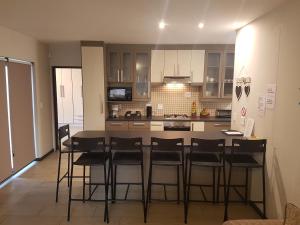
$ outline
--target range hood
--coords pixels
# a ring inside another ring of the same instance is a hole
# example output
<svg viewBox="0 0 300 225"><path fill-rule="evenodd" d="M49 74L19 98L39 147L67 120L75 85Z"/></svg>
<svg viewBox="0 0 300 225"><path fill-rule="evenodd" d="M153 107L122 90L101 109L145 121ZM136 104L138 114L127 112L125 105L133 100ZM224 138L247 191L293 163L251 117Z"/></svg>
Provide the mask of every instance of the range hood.
<svg viewBox="0 0 300 225"><path fill-rule="evenodd" d="M170 83L174 83L189 84L191 83L191 77L189 76L164 76L163 82L167 84Z"/></svg>

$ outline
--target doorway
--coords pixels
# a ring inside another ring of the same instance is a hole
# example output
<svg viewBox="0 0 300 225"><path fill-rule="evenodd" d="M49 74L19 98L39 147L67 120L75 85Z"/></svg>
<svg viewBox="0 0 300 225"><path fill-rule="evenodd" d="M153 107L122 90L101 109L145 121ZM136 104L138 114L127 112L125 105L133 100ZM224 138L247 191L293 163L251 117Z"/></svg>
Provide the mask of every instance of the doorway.
<svg viewBox="0 0 300 225"><path fill-rule="evenodd" d="M53 67L53 84L54 102L55 120L56 142L58 142L57 137L57 131L60 126L67 124L69 124L70 128L70 134L72 135L79 131L83 130L83 108L82 85L82 71L80 67Z"/></svg>

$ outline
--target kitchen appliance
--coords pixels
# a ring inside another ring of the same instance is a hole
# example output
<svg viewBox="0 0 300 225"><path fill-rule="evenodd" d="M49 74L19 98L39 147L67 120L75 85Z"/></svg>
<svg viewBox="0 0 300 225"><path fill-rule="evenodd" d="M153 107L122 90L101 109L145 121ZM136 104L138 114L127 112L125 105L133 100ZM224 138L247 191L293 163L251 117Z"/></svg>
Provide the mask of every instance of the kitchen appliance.
<svg viewBox="0 0 300 225"><path fill-rule="evenodd" d="M189 117L185 114L166 114L168 115L164 115L164 117L165 121L163 122L165 131L190 131L191 127L191 122L190 124Z"/></svg>
<svg viewBox="0 0 300 225"><path fill-rule="evenodd" d="M152 116L152 106L151 105L147 105L146 108L146 114L147 118L151 118Z"/></svg>
<svg viewBox="0 0 300 225"><path fill-rule="evenodd" d="M179 84L177 83L185 84L190 84L191 82L191 77L189 76L177 76L173 75L175 76L164 76L163 82L168 84L169 83Z"/></svg>
<svg viewBox="0 0 300 225"><path fill-rule="evenodd" d="M124 116L125 118L130 119L141 119L142 115L141 116L141 111L137 111L133 112L131 111L127 111Z"/></svg>
<svg viewBox="0 0 300 225"><path fill-rule="evenodd" d="M108 87L107 90L107 95L108 101L132 101L132 88L130 87Z"/></svg>
<svg viewBox="0 0 300 225"><path fill-rule="evenodd" d="M215 116L219 118L231 118L231 114L232 110L222 109L216 109L216 111Z"/></svg>
<svg viewBox="0 0 300 225"><path fill-rule="evenodd" d="M111 107L110 118L118 118L119 116L119 105L112 105Z"/></svg>

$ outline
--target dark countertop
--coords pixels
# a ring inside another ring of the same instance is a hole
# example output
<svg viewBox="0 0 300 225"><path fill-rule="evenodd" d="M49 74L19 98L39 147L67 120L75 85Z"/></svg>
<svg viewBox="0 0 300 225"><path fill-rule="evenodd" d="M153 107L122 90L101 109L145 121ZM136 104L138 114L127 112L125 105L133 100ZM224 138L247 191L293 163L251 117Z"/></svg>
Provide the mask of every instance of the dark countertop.
<svg viewBox="0 0 300 225"><path fill-rule="evenodd" d="M143 116L139 119L135 118L136 119L130 118L126 118L123 116L121 116L117 118L107 118L106 121L194 121L213 122L231 122L231 118L225 118L211 117L207 117L207 118L196 116L198 117L190 117L186 119L180 120L165 119L163 116L153 116L150 118Z"/></svg>
<svg viewBox="0 0 300 225"><path fill-rule="evenodd" d="M106 143L110 143L109 142L110 137L122 137L127 138L138 137L142 137L143 139L143 145L147 145L146 146L150 145L151 137L168 138L183 138L184 140L184 144L188 146L189 145L190 145L191 138L214 139L225 139L226 141L226 145L231 145L231 142L233 138L240 138L242 137L234 136L228 136L223 133L220 131L202 132L180 131L79 131L73 136L78 137L105 137L106 139Z"/></svg>

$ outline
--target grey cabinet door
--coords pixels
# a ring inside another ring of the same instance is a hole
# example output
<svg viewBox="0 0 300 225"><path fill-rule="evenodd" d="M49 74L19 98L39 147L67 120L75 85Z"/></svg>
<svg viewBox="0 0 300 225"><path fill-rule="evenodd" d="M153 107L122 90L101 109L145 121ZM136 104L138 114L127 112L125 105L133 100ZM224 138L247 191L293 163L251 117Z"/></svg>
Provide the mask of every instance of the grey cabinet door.
<svg viewBox="0 0 300 225"><path fill-rule="evenodd" d="M134 83L134 98L137 99L145 100L149 99L150 95L150 78L149 74L150 66L150 53L147 51L141 52L143 51L139 52L135 52L135 59L134 78L135 78Z"/></svg>
<svg viewBox="0 0 300 225"><path fill-rule="evenodd" d="M203 97L206 98L219 98L220 96L221 82L221 69L222 71L221 64L222 52L220 51L207 51L206 54L206 58L205 75L204 80Z"/></svg>
<svg viewBox="0 0 300 225"><path fill-rule="evenodd" d="M132 51L124 51L122 52L121 53L121 65L120 78L120 82L132 82L133 66L133 55Z"/></svg>
<svg viewBox="0 0 300 225"><path fill-rule="evenodd" d="M224 64L222 80L222 97L225 98L232 98L233 86L234 68L234 52L230 52L226 51L224 54Z"/></svg>
<svg viewBox="0 0 300 225"><path fill-rule="evenodd" d="M111 50L108 53L108 73L107 78L108 82L120 82L121 78L121 55L119 51L115 51Z"/></svg>

